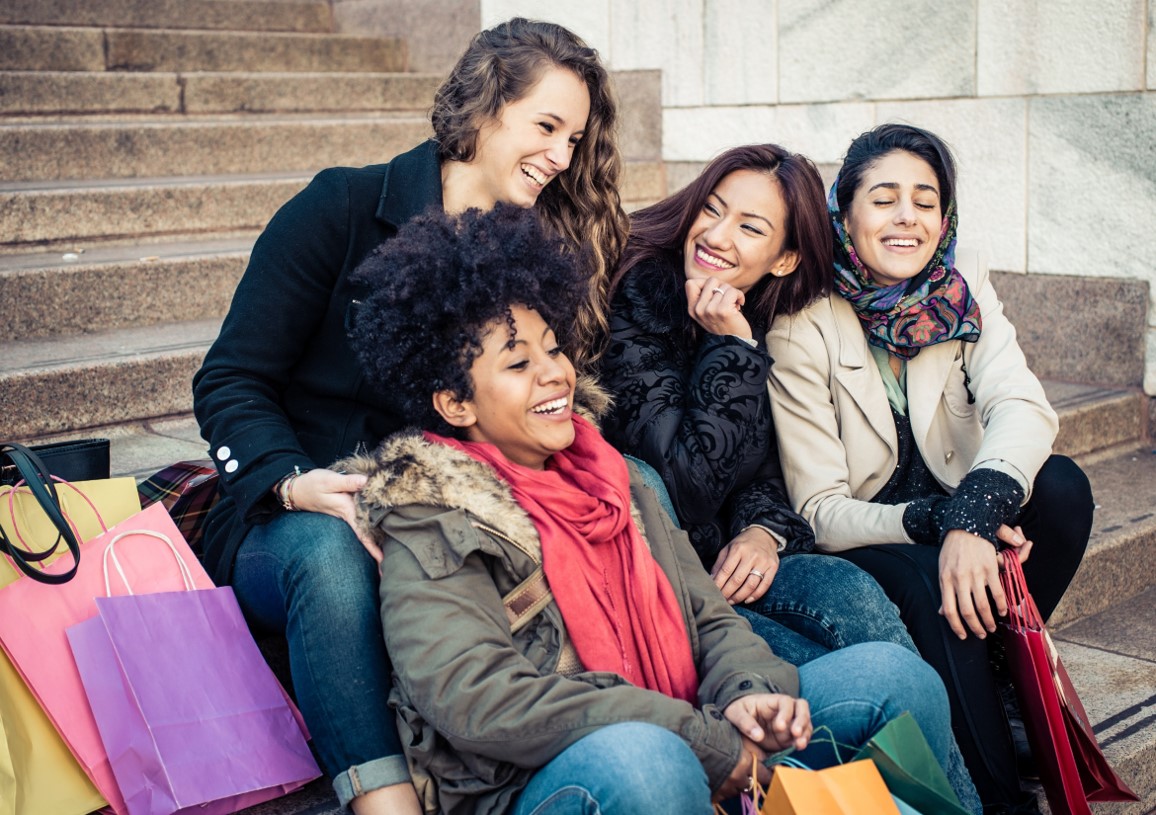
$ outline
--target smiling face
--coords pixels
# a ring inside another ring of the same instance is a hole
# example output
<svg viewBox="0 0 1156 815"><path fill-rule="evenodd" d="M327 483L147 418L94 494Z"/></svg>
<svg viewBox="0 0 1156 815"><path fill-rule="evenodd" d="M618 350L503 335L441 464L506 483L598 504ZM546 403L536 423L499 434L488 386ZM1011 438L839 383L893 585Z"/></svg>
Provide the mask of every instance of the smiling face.
<svg viewBox="0 0 1156 815"><path fill-rule="evenodd" d="M513 347L510 347L510 326L504 319L492 323L485 333L482 352L474 361L470 371L474 392L472 399L457 401L446 390L434 395L435 407L452 426L466 428L468 440L494 444L509 461L540 470L549 456L570 446L574 439L572 406L575 382L575 370L557 343L553 333L536 311L517 305L511 308L515 331Z"/></svg>
<svg viewBox="0 0 1156 815"><path fill-rule="evenodd" d="M925 268L936 250L942 226L942 208L938 181L935 172L927 162L908 152L897 150L882 156L865 171L852 199L844 224L859 258L879 286L890 286L915 277Z"/></svg>
<svg viewBox="0 0 1156 815"><path fill-rule="evenodd" d="M590 110L589 92L582 79L570 70L552 66L544 70L540 79L522 98L505 105L497 117L479 127L475 157L464 165L467 179L464 194L468 206L488 209L500 201L532 207L543 188L569 167L578 143L584 134Z"/></svg>
<svg viewBox="0 0 1156 815"><path fill-rule="evenodd" d="M688 232L684 245L684 272L688 279L711 277L746 292L767 274L784 275L794 271L798 261L798 253L785 250L787 209L779 181L771 174L749 170L737 170L726 175L711 192Z"/></svg>

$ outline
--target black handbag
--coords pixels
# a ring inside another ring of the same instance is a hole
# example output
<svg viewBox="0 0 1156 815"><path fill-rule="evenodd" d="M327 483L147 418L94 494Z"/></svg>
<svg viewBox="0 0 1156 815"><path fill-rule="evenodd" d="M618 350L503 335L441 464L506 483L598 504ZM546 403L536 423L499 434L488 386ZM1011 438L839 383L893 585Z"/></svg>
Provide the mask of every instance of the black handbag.
<svg viewBox="0 0 1156 815"><path fill-rule="evenodd" d="M107 479L111 476L110 459L110 443L108 439L83 439L30 446L25 448L35 454L51 474L68 481L81 481ZM23 477L7 451L9 444L0 444L0 485L13 485Z"/></svg>
<svg viewBox="0 0 1156 815"><path fill-rule="evenodd" d="M0 550L9 556L24 574L36 581L51 584L62 584L72 579L77 572L80 556L80 544L62 510L51 471L42 457L34 450L16 443L1 443L0 456L11 465L15 474L12 483L23 480L41 508L57 530L59 536L50 547L41 551L26 550L18 546L0 528ZM31 564L47 559L56 552L62 540L74 558L70 570L59 574L46 573ZM72 461L68 454L57 460ZM80 453L73 456L82 460L86 454ZM106 463L103 477L108 478L108 467ZM67 480L94 480L90 478L71 478ZM108 440L104 440L106 457ZM55 449L64 445L50 445ZM68 470L73 473L86 470Z"/></svg>

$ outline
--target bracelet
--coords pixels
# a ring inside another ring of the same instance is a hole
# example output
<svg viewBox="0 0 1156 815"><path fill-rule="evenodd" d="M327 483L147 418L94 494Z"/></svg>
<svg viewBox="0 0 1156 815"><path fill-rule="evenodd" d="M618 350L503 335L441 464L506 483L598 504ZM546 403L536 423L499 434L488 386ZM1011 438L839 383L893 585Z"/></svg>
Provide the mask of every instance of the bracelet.
<svg viewBox="0 0 1156 815"><path fill-rule="evenodd" d="M285 476L277 482L274 488L274 494L286 511L297 511L298 508L292 499L291 492L291 488L294 481L304 473L299 466L295 466L293 472Z"/></svg>

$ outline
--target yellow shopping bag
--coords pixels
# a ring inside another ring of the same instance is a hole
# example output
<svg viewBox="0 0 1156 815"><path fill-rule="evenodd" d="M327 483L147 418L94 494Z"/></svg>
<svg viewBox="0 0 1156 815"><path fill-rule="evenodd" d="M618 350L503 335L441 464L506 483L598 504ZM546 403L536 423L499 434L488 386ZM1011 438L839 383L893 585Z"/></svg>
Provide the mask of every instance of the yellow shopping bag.
<svg viewBox="0 0 1156 815"><path fill-rule="evenodd" d="M81 768L5 654L0 650L0 815L84 815L106 806L106 802Z"/></svg>
<svg viewBox="0 0 1156 815"><path fill-rule="evenodd" d="M101 534L109 528L139 512L141 508L135 481L131 476L78 482L57 482L55 486L61 511L81 543ZM18 487L0 486L0 530L10 543L26 552L43 551L52 546L58 537L58 528L39 503L27 485ZM12 583L19 574L11 559L0 557L0 588ZM41 567L48 565L68 549L62 543L53 556L35 562Z"/></svg>

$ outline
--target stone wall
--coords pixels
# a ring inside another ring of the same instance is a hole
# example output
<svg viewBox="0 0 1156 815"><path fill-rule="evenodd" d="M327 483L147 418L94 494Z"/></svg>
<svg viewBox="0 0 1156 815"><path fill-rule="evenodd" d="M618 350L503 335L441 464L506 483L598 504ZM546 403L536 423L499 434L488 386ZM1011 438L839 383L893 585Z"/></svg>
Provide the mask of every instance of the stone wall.
<svg viewBox="0 0 1156 815"><path fill-rule="evenodd" d="M674 184L725 147L752 141L774 141L813 157L829 178L853 136L884 121L907 121L936 131L952 145L960 165L961 236L987 250L993 268L1018 274L1125 278L1148 283L1146 360L1133 378L1156 396L1156 74L1156 0L902 0L551 0L476 0L479 25L489 25L516 14L545 17L571 27L597 48L614 70L661 68L663 80L663 151ZM1095 326L1084 325L1076 302L1069 316L1062 301L1039 304L1056 323L1070 322L1084 342L1098 342ZM335 0L335 9L365 3L409 0ZM470 5L464 0L440 0L447 5Z"/></svg>

